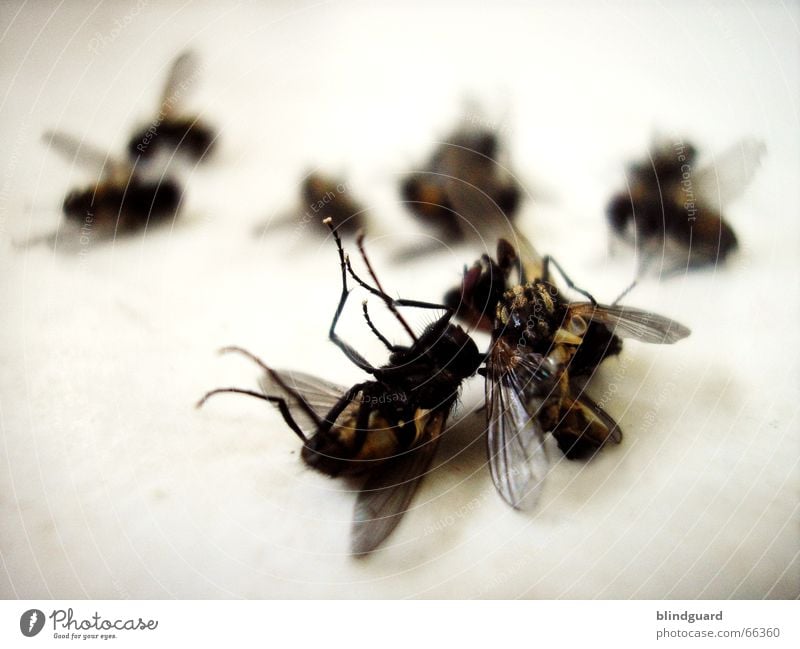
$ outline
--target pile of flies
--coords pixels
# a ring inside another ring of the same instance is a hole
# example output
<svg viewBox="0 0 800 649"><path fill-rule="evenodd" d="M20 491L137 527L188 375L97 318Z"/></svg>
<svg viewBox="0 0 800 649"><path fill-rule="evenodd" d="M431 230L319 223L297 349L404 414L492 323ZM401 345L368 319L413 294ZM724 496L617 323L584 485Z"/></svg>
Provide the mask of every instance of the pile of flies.
<svg viewBox="0 0 800 649"><path fill-rule="evenodd" d="M586 384L602 361L621 352L621 337L649 343L670 344L689 336L689 329L667 318L617 303L627 292L611 305L601 305L586 291L576 287L551 257L522 263L512 244L500 239L496 260L486 255L465 272L461 287L448 293L445 301L460 319L491 335L491 346L482 372L485 376L488 458L493 481L502 498L514 508L531 510L538 501L549 466L544 434L553 434L561 451L570 459L590 456L609 441L619 443L623 436L615 420L585 394ZM551 265L559 271L569 288L586 299L573 303L554 285L550 271ZM537 267L541 270L529 279L525 270ZM510 280L515 272L518 280Z"/></svg>
<svg viewBox="0 0 800 649"><path fill-rule="evenodd" d="M355 505L351 532L351 554L358 556L370 553L391 533L408 507L421 479L429 469L448 418L455 405L462 382L476 373L484 358L465 330L451 322L452 312L442 305L392 298L384 291L364 251L362 239L357 243L374 286L357 276L343 250L339 232L327 220L338 249L342 286L341 295L329 331L329 338L348 359L372 377L347 389L302 373L272 369L252 354L240 348L227 348L222 351L242 353L255 362L264 372L260 392L237 388L220 388L207 393L197 405L202 405L210 396L223 392L241 393L267 401L277 408L288 426L303 441L302 457L307 465L330 476L364 476L364 481ZM336 327L349 296L348 277L382 301L411 339L411 345L394 345L374 326L364 302L363 316L369 329L390 352L389 363L379 367L373 366L353 347L338 336ZM400 306L446 312L419 334L415 333L399 311Z"/></svg>
<svg viewBox="0 0 800 649"><path fill-rule="evenodd" d="M292 226L298 234L304 231L309 225L315 231L328 233L328 228L321 224L329 219L332 226L341 235L354 235L366 226L366 209L352 194L349 183L342 179L314 171L308 174L301 183L299 201L296 208L285 215L258 226L256 230L256 235L265 236L270 229Z"/></svg>
<svg viewBox="0 0 800 649"><path fill-rule="evenodd" d="M150 122L136 130L130 138L128 145L128 155L133 162L148 163L161 154L170 155L177 153L194 162L202 160L212 151L217 135L213 128L201 120L199 116L185 113L184 107L187 95L198 79L200 67L195 53L188 51L178 56L172 63L160 97L157 113Z"/></svg>
<svg viewBox="0 0 800 649"><path fill-rule="evenodd" d="M104 152L69 135L58 132L48 132L43 136L46 144L74 163L91 170L100 179L88 186L70 191L63 202L62 208L66 221L76 228L81 237L104 238L132 232L172 219L179 211L182 194L181 186L173 178L165 177L151 181L142 177L131 164L113 157ZM54 241L57 235L49 235L38 240Z"/></svg>
<svg viewBox="0 0 800 649"><path fill-rule="evenodd" d="M509 233L521 202L522 189L508 167L500 136L492 129L467 125L457 128L445 141L440 143L421 170L411 172L401 182L400 194L407 207L420 223L442 240L451 244L470 238L493 239Z"/></svg>
<svg viewBox="0 0 800 649"><path fill-rule="evenodd" d="M656 142L647 157L628 166L627 189L614 195L607 206L606 214L613 242L619 239L637 247L640 276L656 260L662 259L660 272L664 275L722 263L739 245L733 229L723 218L721 211L724 204L738 197L752 180L765 149L763 143L753 140L744 140L717 157L712 164L697 169L697 150L691 143L681 140Z"/></svg>

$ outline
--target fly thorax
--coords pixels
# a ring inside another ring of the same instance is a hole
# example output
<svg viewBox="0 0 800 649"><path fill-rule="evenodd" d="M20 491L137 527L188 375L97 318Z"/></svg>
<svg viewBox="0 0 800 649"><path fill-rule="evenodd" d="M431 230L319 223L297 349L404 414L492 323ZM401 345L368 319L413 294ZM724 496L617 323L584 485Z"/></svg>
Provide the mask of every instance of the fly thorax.
<svg viewBox="0 0 800 649"><path fill-rule="evenodd" d="M402 386L407 393L409 401L421 408L433 409L452 402L457 396L461 383L476 372L483 361L483 356L470 336L460 327L441 319L428 327L413 345L393 354L389 365L381 368L386 386Z"/></svg>
<svg viewBox="0 0 800 649"><path fill-rule="evenodd" d="M450 380L438 380L434 379L426 385L420 387L420 391L416 397L416 402L421 408L433 410L442 408L448 412L453 405L458 395L460 384L459 382Z"/></svg>
<svg viewBox="0 0 800 649"><path fill-rule="evenodd" d="M516 286L506 291L497 307L496 324L500 329L499 333L506 337L518 337L520 344L532 349L547 348L559 326L559 315L564 310L557 289L547 282L537 281L535 282Z"/></svg>

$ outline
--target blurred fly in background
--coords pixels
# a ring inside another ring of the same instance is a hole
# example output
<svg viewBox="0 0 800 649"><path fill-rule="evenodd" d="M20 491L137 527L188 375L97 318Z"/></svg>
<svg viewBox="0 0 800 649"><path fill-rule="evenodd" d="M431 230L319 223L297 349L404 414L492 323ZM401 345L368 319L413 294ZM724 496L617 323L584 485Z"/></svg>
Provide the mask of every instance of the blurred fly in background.
<svg viewBox="0 0 800 649"><path fill-rule="evenodd" d="M697 148L692 144L679 139L674 141L663 140L654 144L648 157L628 166L628 189L614 195L607 207L607 218L612 238L622 240L636 247L639 258L639 275L643 273L657 261L661 261L659 273L668 275L692 269L721 264L738 248L737 235L721 214L723 207L743 193L755 175L765 150L763 143L755 140L744 140L718 156L708 165L697 168Z"/></svg>
<svg viewBox="0 0 800 649"><path fill-rule="evenodd" d="M492 128L465 121L440 142L420 169L409 172L401 181L400 192L404 204L422 226L433 235L449 245L466 240L483 242L484 246L502 236L513 238L514 224L522 199L522 189L511 168L501 135Z"/></svg>
<svg viewBox="0 0 800 649"><path fill-rule="evenodd" d="M344 179L313 170L303 180L300 186L299 198L297 207L287 213L265 223L259 224L254 231L257 236L269 236L271 232L292 226L296 233L302 234L306 227L319 234L329 234L329 229L322 223L328 219L341 236L352 236L367 227L367 210L353 195L348 182Z"/></svg>
<svg viewBox="0 0 800 649"><path fill-rule="evenodd" d="M185 108L186 100L192 88L198 81L202 70L196 52L188 51L179 55L171 65L160 96L157 113L149 123L136 130L130 138L128 145L128 154L132 161L150 162L160 155L166 155L171 157L173 153L183 156L193 163L203 160L212 153L217 137L217 132L198 115L187 112Z"/></svg>
<svg viewBox="0 0 800 649"><path fill-rule="evenodd" d="M92 235L103 238L131 232L166 221L177 215L181 204L182 190L177 181L169 177L147 180L127 161L115 158L99 149L72 136L57 132L46 132L43 142L66 158L93 172L100 179L95 183L86 187L70 191L63 202L63 210L66 220L82 232L90 231Z"/></svg>

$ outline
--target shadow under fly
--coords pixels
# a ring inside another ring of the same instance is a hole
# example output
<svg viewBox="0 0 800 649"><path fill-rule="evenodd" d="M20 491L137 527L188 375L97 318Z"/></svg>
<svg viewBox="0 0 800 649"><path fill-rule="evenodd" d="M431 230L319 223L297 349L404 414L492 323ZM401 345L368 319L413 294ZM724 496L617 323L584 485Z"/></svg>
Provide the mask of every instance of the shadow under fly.
<svg viewBox="0 0 800 649"><path fill-rule="evenodd" d="M220 388L207 393L198 404L199 408L210 396L223 392L236 392L262 399L277 407L286 423L303 442L302 457L307 465L330 476L348 475L367 476L357 496L352 523L351 553L356 556L368 554L378 547L394 529L407 509L421 478L428 472L448 418L455 405L462 381L476 373L484 358L472 339L461 327L451 323L452 313L445 305L392 298L384 291L364 251L363 237L359 237L358 246L374 286L361 279L354 271L334 225L326 219L337 246L341 269L341 295L329 331L329 339L340 348L350 361L374 378L345 388L303 373L273 369L245 349L233 347L222 350L245 354L264 371L259 392L237 388ZM373 366L353 347L338 336L336 326L349 297L348 276L364 289L381 300L411 338L411 345L394 345L376 328L369 315L367 303L363 303L363 316L370 330L390 352L389 363L379 367ZM397 307L440 310L446 312L417 336Z"/></svg>

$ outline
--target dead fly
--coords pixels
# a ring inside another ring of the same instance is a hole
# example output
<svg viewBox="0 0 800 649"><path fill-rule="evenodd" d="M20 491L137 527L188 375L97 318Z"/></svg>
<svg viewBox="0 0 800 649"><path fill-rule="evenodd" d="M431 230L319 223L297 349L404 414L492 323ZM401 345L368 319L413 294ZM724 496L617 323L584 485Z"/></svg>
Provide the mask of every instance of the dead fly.
<svg viewBox="0 0 800 649"><path fill-rule="evenodd" d="M445 303L456 312L456 317L470 324L474 329L492 334L495 330L498 307L505 299L507 293L517 287L541 280L552 282L549 272L549 259L540 257L526 239L522 238L517 242L525 252L524 259L510 243L502 239L498 243L496 261L485 254L469 269L465 269L461 287L452 290L445 296ZM570 401L584 404L604 420L611 419L584 394L585 387L602 361L609 357L619 354L622 348L622 340L603 323L592 321L588 325L570 359L567 369L569 373ZM617 442L621 441L621 431L615 426L607 432L600 430L588 430L573 418L560 418L550 430L564 453L570 459L584 457L596 451L607 438Z"/></svg>
<svg viewBox="0 0 800 649"><path fill-rule="evenodd" d="M428 470L448 417L455 404L462 381L475 373L483 359L472 339L459 327L450 322L452 314L442 305L392 298L384 292L359 242L359 247L374 285L368 284L356 275L343 251L339 234L328 220L338 248L341 267L342 293L329 330L329 339L342 350L349 360L373 377L347 389L304 374L272 369L248 352L238 348L228 349L247 355L264 370L263 393L235 388L217 389L205 395L198 405L202 405L209 396L221 392L238 392L264 399L277 407L287 424L303 441L302 457L308 465L328 475L365 475L366 479L355 504L350 551L355 555L368 554L390 534L407 508L420 480ZM348 297L348 274L362 287L382 300L413 341L409 346L393 345L374 327L364 303L363 314L368 326L390 352L389 364L376 368L336 334L336 327ZM398 306L448 311L417 336L398 311Z"/></svg>
<svg viewBox="0 0 800 649"><path fill-rule="evenodd" d="M541 277L508 286L510 269L520 269L513 246L502 240L498 246L498 261L485 257L466 273L461 292L462 310L468 319L486 330L490 312L492 342L485 369L488 455L493 480L502 497L515 508L530 509L536 504L549 465L544 442L544 432L551 432L568 458L590 455L608 441L619 443L622 434L615 421L583 392L584 383L603 359L620 351L620 338L628 337L647 343L673 343L689 335L687 328L669 319L644 311L623 306L598 304L591 295L575 286L550 257L543 257ZM551 263L558 268L570 288L584 295L588 301L570 302L551 281L549 270Z"/></svg>
<svg viewBox="0 0 800 649"><path fill-rule="evenodd" d="M514 219L521 201L521 188L505 164L499 136L493 131L485 128L462 127L440 144L422 170L410 173L402 182L401 194L408 207L419 220L447 241L458 241L476 233L487 238L491 233L508 232L507 227Z"/></svg>
<svg viewBox="0 0 800 649"><path fill-rule="evenodd" d="M100 175L100 181L83 189L72 190L63 201L63 211L68 221L103 236L136 230L173 217L178 211L181 200L181 189L177 182L169 178L163 178L157 181L147 181L141 178L128 163L112 158L103 152L72 137L61 133L48 132L43 136L48 145L79 165L89 168Z"/></svg>
<svg viewBox="0 0 800 649"><path fill-rule="evenodd" d="M640 247L640 273L655 259L662 257L668 260L666 273L720 263L739 246L733 228L722 218L721 207L744 191L754 175L765 146L760 142L747 140L723 153L710 165L697 169L697 151L693 145L682 141L657 143L646 159L630 165L628 171L628 190L614 195L607 208L607 218L613 236Z"/></svg>
<svg viewBox="0 0 800 649"><path fill-rule="evenodd" d="M169 153L178 152L193 160L203 159L212 150L216 137L215 131L197 116L183 113L182 108L186 95L199 76L197 59L193 52L185 52L176 58L172 64L160 99L158 112L151 122L137 131L131 136L128 146L129 155L133 161L140 159L147 161L160 152Z"/></svg>
<svg viewBox="0 0 800 649"><path fill-rule="evenodd" d="M332 227L342 234L354 234L365 226L365 208L353 197L348 182L316 172L311 172L304 179L300 188L300 200L296 211L258 228L261 235L271 226L280 227L290 225L300 228L312 224L314 230L324 231L319 225L329 219Z"/></svg>
<svg viewBox="0 0 800 649"><path fill-rule="evenodd" d="M354 234L366 226L366 210L352 195L349 184L343 180L312 171L303 181L300 188L300 199L297 208L286 214L257 227L255 233L264 237L271 228L284 228L292 225L298 238L303 234L305 228L310 225L314 231L328 231L319 224L330 218L332 226L341 234Z"/></svg>
<svg viewBox="0 0 800 649"><path fill-rule="evenodd" d="M314 216L314 222L330 220L333 227L340 233L354 233L363 228L365 209L353 198L347 183L318 173L310 173L304 181L301 190L301 198L306 210L303 218Z"/></svg>
<svg viewBox="0 0 800 649"><path fill-rule="evenodd" d="M473 329L491 334L494 328L497 308L508 290L535 280L551 281L547 268L551 262L540 256L527 240L521 234L516 242L520 248L519 253L511 243L503 239L498 240L496 260L485 254L471 268L465 269L461 286L448 292L444 300L445 304L455 312L457 318L468 324ZM569 369L572 377L590 377L605 358L619 354L622 348L622 341L605 325L599 322L590 322L581 343L571 360ZM618 300L630 291L631 286Z"/></svg>

